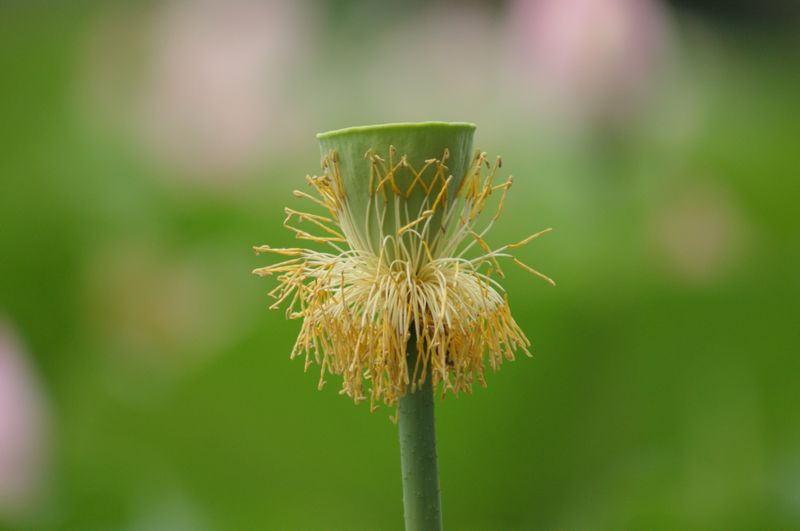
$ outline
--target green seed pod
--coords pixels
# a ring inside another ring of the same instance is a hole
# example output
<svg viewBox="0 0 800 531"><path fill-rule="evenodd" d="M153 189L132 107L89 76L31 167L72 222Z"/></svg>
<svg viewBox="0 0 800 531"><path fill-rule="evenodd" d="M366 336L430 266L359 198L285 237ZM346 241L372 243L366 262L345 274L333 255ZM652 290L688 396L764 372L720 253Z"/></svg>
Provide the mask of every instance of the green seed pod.
<svg viewBox="0 0 800 531"><path fill-rule="evenodd" d="M356 127L322 133L318 135L325 171L332 177L337 173L341 176L343 195L352 223L345 230L345 235L355 241L361 242L373 251L379 249L386 236L399 246L411 242L394 242L400 230L428 215L432 218L425 226L425 238L429 245L442 226L446 203L453 200L459 187L469 170L472 159L472 141L476 125L465 123L425 122ZM398 258L394 245L387 245L385 249L390 260ZM432 207L437 199L441 202L434 211Z"/></svg>

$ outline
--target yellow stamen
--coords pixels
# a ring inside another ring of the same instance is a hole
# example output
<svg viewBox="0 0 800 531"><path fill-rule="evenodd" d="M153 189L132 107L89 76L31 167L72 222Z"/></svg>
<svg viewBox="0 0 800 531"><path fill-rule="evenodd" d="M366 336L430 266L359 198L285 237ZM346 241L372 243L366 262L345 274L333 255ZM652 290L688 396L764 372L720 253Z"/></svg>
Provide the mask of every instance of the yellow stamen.
<svg viewBox="0 0 800 531"><path fill-rule="evenodd" d="M337 153L333 150L322 159L323 176L306 177L316 196L296 190L294 196L309 200L329 212L328 216L286 208L285 226L299 238L322 244L347 243L349 250L333 246L337 252L321 252L297 247L275 248L266 245L253 247L255 253L269 253L286 257L282 262L253 270L257 276L275 275L279 283L269 294L274 300L270 308L286 307L287 317L304 321L290 357L303 356L305 369L315 362L321 367L318 385L322 389L329 373L342 376L342 391L357 403L369 399L372 410L381 402L395 404L399 396L429 378L445 392L471 392L474 384L486 385L485 366L495 370L521 350L530 355L528 339L512 317L506 296L492 274L502 277L499 258L509 257L519 266L553 284L549 278L506 252L522 247L551 229L542 230L520 241L493 249L484 237L501 213L513 178L494 185L496 174L503 162L498 156L491 164L485 153L477 152L464 176L448 175L446 149L440 159L427 159L417 170L405 154L399 157L392 146L386 159L371 149L363 155L369 167L369 202L366 217L361 212L356 220L350 208ZM502 191L494 215L485 227L479 228L476 222L496 191ZM412 333L416 338L419 355L414 367L406 367L407 344ZM291 225L291 221L311 223L325 233L321 237ZM475 244L481 250L474 259L461 258ZM379 231L377 241L370 238L373 230ZM413 193L414 208L409 207Z"/></svg>

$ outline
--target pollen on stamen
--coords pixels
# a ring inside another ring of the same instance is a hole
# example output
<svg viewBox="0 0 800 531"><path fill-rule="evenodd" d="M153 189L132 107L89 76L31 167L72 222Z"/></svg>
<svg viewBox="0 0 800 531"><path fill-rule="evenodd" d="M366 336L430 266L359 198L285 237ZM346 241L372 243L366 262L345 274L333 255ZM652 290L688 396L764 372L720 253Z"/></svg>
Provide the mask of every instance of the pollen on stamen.
<svg viewBox="0 0 800 531"><path fill-rule="evenodd" d="M496 173L503 163L499 156L491 164L485 153L476 152L465 174L454 177L445 164L451 154L445 149L439 158L428 158L416 169L409 156L390 146L384 158L373 148L364 153L364 164L369 165L367 189L362 199L347 194L337 151L332 150L321 160L323 174L305 179L314 194L296 190L292 195L325 210L325 215L286 208L284 225L300 239L329 247L326 251L298 247L276 248L266 245L253 247L256 253L269 253L287 258L281 262L252 271L259 276L276 276L279 285L270 293L273 308L286 305L287 318L303 320L291 357L303 356L305 370L315 363L321 366L318 388L322 389L331 374L342 376L341 392L358 403L368 399L372 411L382 402L392 406L403 393L430 378L444 393L471 393L475 383L486 386L485 367L496 370L520 350L529 355L530 342L513 318L505 292L492 276L503 277L500 260L507 259L553 285L553 280L519 260L508 251L518 249L551 230L547 228L512 244L492 249L485 237L501 214L513 179L495 185ZM502 191L487 225L478 227L481 214L495 191ZM411 339L417 343L417 363L407 366L406 357ZM360 200L366 209L353 207Z"/></svg>

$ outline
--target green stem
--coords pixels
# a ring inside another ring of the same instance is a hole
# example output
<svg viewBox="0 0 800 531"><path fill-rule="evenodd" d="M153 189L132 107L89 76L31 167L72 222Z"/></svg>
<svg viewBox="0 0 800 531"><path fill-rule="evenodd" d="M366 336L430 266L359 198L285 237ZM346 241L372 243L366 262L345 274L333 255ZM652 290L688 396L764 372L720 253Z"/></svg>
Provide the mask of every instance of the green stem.
<svg viewBox="0 0 800 531"><path fill-rule="evenodd" d="M415 392L408 392L399 399L399 435L403 484L404 514L406 531L441 531L442 526L436 445L432 379L429 373L424 383L416 388ZM409 373L413 374L417 358L416 340L412 336L408 346L408 361Z"/></svg>

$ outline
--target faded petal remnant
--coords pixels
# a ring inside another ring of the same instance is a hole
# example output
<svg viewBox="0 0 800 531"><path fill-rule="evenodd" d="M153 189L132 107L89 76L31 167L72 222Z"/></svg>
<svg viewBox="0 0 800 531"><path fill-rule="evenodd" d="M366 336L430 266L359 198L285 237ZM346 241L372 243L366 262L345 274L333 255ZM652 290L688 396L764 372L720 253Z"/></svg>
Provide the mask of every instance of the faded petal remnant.
<svg viewBox="0 0 800 531"><path fill-rule="evenodd" d="M273 309L287 302L287 317L304 321L291 357L304 356L307 367L315 362L321 366L320 388L324 385L327 372L343 376L342 392L358 402L369 397L373 409L381 402L391 405L408 390L430 377L445 392L471 391L475 380L484 385L484 353L493 371L505 360L513 360L518 348L528 354L530 343L511 315L505 291L492 276L504 276L498 259L506 258L552 284L551 280L511 255L510 251L551 230L545 229L519 242L492 249L483 238L500 215L513 178L495 183L500 157L492 164L483 153L476 153L465 176L448 175L448 151L416 168L390 146L385 157L369 149L363 163L369 165L369 180L361 190L347 189L340 169L338 153L333 149L322 159L323 176L306 178L316 195L298 191L294 194L324 208L326 215L306 213L287 208L285 224L298 238L328 245L333 252L321 252L303 248L254 247L256 253L271 253L286 257L285 261L253 271L259 276L277 275L279 285L269 293L276 299ZM476 224L492 193L501 195L488 224L479 229ZM419 354L416 365L409 367L406 362L407 346L413 335Z"/></svg>

